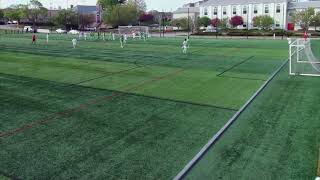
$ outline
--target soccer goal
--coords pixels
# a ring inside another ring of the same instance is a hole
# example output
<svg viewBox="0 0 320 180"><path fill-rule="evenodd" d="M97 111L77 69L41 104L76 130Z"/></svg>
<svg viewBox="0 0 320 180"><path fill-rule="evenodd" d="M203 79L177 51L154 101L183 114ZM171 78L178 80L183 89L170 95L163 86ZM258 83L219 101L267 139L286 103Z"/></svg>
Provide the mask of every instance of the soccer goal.
<svg viewBox="0 0 320 180"><path fill-rule="evenodd" d="M150 36L149 31L149 27L147 26L119 26L118 30L120 35L125 34L129 37L138 36L142 33L148 36L146 37L149 37Z"/></svg>
<svg viewBox="0 0 320 180"><path fill-rule="evenodd" d="M289 40L289 47L290 45L289 52L289 64L290 62L289 69L290 75L312 76L320 76L320 60L313 54L312 47L312 40L310 39L302 39L298 38L300 39L295 39L294 41L290 42L292 40Z"/></svg>

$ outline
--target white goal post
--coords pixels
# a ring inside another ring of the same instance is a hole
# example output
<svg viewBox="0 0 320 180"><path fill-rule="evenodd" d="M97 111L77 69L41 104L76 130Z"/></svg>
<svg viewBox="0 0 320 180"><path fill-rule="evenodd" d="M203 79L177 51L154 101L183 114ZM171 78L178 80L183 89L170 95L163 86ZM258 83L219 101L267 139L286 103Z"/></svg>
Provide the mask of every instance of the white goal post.
<svg viewBox="0 0 320 180"><path fill-rule="evenodd" d="M291 42L290 38L289 40L288 38L289 44L289 74L291 75L312 76L320 76L320 60L314 56L312 49L312 40L310 39L306 39L298 38Z"/></svg>
<svg viewBox="0 0 320 180"><path fill-rule="evenodd" d="M119 35L121 35L125 34L129 37L135 36L133 34L138 37L141 34L139 33L144 33L148 37L150 36L149 29L149 27L147 26L119 26L118 29Z"/></svg>

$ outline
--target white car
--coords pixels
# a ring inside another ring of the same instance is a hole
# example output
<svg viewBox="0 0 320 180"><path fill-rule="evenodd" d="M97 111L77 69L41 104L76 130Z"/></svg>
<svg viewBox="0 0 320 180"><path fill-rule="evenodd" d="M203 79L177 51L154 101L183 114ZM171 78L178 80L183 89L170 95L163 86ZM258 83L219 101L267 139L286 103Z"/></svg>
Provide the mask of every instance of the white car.
<svg viewBox="0 0 320 180"><path fill-rule="evenodd" d="M65 33L66 33L66 30L58 29L55 31L60 34Z"/></svg>
<svg viewBox="0 0 320 180"><path fill-rule="evenodd" d="M80 33L79 31L75 30L71 30L67 33L71 34L76 35Z"/></svg>
<svg viewBox="0 0 320 180"><path fill-rule="evenodd" d="M33 30L31 26L24 26L24 31L27 32L33 32Z"/></svg>

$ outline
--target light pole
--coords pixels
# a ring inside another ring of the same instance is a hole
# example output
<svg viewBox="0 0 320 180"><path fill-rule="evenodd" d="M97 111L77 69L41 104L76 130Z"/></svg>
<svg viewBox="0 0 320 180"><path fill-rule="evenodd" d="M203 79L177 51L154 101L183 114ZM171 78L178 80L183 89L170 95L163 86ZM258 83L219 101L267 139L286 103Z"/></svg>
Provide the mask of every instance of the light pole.
<svg viewBox="0 0 320 180"><path fill-rule="evenodd" d="M189 40L190 32L190 10L188 6L188 17L187 22L188 20L187 24L188 22L188 38Z"/></svg>
<svg viewBox="0 0 320 180"><path fill-rule="evenodd" d="M118 29L119 31L120 21L120 8L121 0L118 0L117 14L118 16Z"/></svg>

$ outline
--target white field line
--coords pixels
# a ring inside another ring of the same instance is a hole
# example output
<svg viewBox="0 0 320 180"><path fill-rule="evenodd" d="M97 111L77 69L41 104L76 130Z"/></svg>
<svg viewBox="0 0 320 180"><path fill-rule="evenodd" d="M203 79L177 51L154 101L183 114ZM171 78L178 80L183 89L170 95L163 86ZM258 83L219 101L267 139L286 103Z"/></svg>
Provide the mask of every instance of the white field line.
<svg viewBox="0 0 320 180"><path fill-rule="evenodd" d="M194 157L176 176L173 180L180 180L184 178L187 174L194 166L206 153L219 139L227 130L238 118L242 113L256 98L267 86L282 69L288 62L288 60L286 60L269 78L258 90L234 115L215 135L210 139Z"/></svg>

